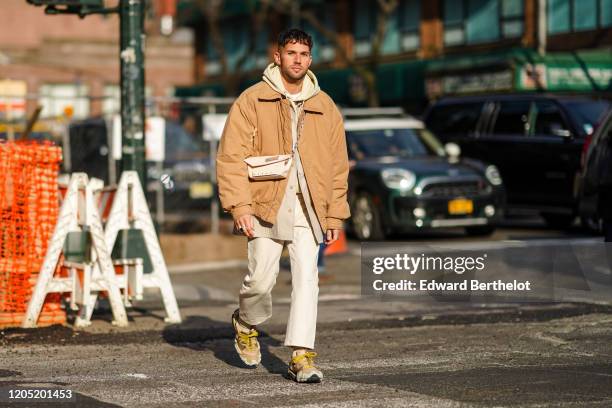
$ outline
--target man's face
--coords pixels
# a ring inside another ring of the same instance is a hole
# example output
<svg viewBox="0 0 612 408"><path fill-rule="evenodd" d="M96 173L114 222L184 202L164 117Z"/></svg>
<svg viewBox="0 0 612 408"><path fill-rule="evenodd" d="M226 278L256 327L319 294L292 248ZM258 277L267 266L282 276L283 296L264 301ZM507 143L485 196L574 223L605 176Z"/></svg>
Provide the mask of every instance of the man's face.
<svg viewBox="0 0 612 408"><path fill-rule="evenodd" d="M308 45L302 44L298 42L290 42L276 51L274 55L275 62L279 67L284 78L290 82L300 81L306 74L312 62L312 57Z"/></svg>

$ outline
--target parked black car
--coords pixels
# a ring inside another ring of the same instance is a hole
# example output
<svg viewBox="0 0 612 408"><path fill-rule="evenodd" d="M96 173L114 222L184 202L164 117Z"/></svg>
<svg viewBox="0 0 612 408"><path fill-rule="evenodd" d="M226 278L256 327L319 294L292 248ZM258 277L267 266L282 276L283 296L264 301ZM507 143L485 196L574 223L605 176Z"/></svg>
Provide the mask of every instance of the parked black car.
<svg viewBox="0 0 612 408"><path fill-rule="evenodd" d="M593 132L610 103L577 96L557 96L546 94L509 94L511 95L459 97L444 98L433 105L425 114L424 119L428 127L444 142L454 142L460 145L465 156L487 161L498 166L507 192L509 212L539 212L550 226L566 227L572 223L578 213L581 156L586 140Z"/></svg>
<svg viewBox="0 0 612 408"><path fill-rule="evenodd" d="M386 118L345 120L348 153L351 164L349 176L349 199L352 214L349 227L360 240L383 240L389 233L415 231L432 228L465 227L468 234L483 235L492 233L504 210L504 188L496 167L476 160L458 158L459 148L455 145L446 146L450 156L432 133L425 129L422 122L411 118Z"/></svg>
<svg viewBox="0 0 612 408"><path fill-rule="evenodd" d="M584 160L584 166L582 176L581 190L580 213L583 223L596 232L604 232L608 240L612 240L612 109L610 109L602 123L587 144Z"/></svg>
<svg viewBox="0 0 612 408"><path fill-rule="evenodd" d="M190 216L185 210L199 210L210 207L211 198L215 195L211 181L210 161L206 146L194 136L188 133L177 123L166 120L165 125L166 140L165 149L165 160L160 167L152 162L147 162L147 180L146 193L150 210L155 212L157 204L156 192L160 186L160 178L163 182L163 190L164 212L169 215L174 214L178 215L179 221ZM69 130L69 153L64 147L66 159L64 171L77 172L85 172L91 177L100 178L106 185L111 182L112 167L115 166L116 181L118 182L120 162L111 159L111 145L109 127L111 122L101 118L92 118L71 123Z"/></svg>

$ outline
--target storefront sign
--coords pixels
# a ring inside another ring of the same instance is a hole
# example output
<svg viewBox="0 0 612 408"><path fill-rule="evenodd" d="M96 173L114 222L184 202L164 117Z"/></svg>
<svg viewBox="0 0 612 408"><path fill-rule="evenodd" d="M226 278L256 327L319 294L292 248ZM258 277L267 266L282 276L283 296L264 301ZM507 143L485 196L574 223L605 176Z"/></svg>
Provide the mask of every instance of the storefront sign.
<svg viewBox="0 0 612 408"><path fill-rule="evenodd" d="M524 90L539 89L543 89L551 91L588 91L600 89L608 89L612 80L612 66L592 66L569 66L536 64L536 65L527 64L521 67L520 75L519 88Z"/></svg>
<svg viewBox="0 0 612 408"><path fill-rule="evenodd" d="M438 78L429 78L426 82L426 91L429 98L444 94L465 94L483 92L511 90L513 86L513 76L510 70L482 73L475 74L449 75Z"/></svg>

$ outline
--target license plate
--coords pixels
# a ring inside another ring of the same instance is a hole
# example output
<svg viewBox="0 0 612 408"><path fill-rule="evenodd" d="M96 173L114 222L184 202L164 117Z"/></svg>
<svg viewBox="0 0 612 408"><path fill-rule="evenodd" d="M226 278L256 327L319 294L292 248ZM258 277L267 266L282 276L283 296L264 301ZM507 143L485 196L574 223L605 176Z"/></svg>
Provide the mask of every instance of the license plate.
<svg viewBox="0 0 612 408"><path fill-rule="evenodd" d="M210 198L213 194L213 190L211 182L195 182L190 184L189 194L190 198L194 199L205 198Z"/></svg>
<svg viewBox="0 0 612 408"><path fill-rule="evenodd" d="M455 215L466 214L471 214L473 211L473 201L466 199L456 199L448 202L448 210L449 214Z"/></svg>

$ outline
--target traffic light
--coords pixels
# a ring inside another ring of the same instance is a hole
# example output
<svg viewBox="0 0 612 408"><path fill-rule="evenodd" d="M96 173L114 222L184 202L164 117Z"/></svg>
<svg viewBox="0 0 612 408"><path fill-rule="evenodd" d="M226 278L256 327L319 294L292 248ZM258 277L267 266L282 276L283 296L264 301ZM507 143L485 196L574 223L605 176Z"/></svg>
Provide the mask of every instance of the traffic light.
<svg viewBox="0 0 612 408"><path fill-rule="evenodd" d="M82 17L93 12L98 12L104 9L104 0L25 0L29 3L36 6L46 6L45 13L50 14L77 14Z"/></svg>

